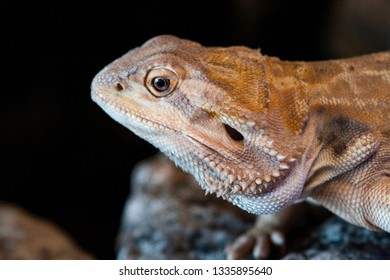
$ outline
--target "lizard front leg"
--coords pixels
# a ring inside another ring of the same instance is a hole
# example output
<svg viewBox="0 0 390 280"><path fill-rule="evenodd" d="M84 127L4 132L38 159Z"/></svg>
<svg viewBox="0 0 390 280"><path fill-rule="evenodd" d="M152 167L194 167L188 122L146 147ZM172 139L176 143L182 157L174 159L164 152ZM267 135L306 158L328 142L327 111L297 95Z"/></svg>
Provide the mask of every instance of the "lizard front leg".
<svg viewBox="0 0 390 280"><path fill-rule="evenodd" d="M366 193L368 193L364 196L365 212L365 217L366 221L370 223L375 227L379 228L385 231L390 232L390 177L388 176L381 179L376 183L367 189Z"/></svg>
<svg viewBox="0 0 390 280"><path fill-rule="evenodd" d="M323 144L323 148L311 168L305 188L306 194L313 198L328 209L351 223L365 227L372 230L384 230L390 233L390 163L387 133L380 132L376 129L370 128L366 123L343 116L329 117L321 126L319 137Z"/></svg>
<svg viewBox="0 0 390 280"><path fill-rule="evenodd" d="M341 181L329 183L313 191L311 196L327 208L351 223L373 230L382 230L390 232L390 176L384 176L372 182L366 182L360 185L355 182ZM355 180L359 180L359 176L354 174Z"/></svg>

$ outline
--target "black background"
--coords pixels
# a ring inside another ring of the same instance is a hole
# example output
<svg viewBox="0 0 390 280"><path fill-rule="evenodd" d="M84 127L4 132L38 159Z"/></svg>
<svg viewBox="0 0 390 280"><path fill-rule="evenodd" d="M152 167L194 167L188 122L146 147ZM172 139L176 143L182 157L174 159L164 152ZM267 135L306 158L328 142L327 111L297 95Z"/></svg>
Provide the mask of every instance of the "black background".
<svg viewBox="0 0 390 280"><path fill-rule="evenodd" d="M100 259L115 259L115 237L118 230L123 205L129 192L129 178L132 167L139 161L155 153L155 149L115 122L90 100L90 83L95 74L109 62L154 36L161 34L172 34L199 42L205 45L244 45L254 48L261 47L262 53L292 60L304 60L323 59L338 55L331 52L326 40L328 30L327 25L336 1L249 1L144 1L117 2L112 1L96 2L92 4L70 4L53 1L43 5L18 3L6 6L2 44L7 46L3 55L6 78L1 87L0 118L0 200L10 201L22 206L34 213L54 221L74 237L79 244ZM243 2L256 3L250 8L245 8Z"/></svg>

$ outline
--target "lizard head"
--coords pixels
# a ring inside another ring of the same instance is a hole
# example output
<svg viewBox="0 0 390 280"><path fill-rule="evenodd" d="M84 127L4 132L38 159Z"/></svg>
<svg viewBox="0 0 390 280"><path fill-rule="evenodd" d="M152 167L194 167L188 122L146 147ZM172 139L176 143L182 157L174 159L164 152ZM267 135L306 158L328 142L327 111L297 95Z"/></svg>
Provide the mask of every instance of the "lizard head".
<svg viewBox="0 0 390 280"><path fill-rule="evenodd" d="M92 83L92 97L110 116L142 138L150 142L171 158L182 169L194 175L203 188L209 193L215 193L254 213L267 213L279 210L272 198L272 193L276 194L278 187L288 176L294 164L292 154L293 148L281 137L274 137L280 126L279 122L270 123L269 95L265 70L262 64L263 57L259 51L244 47L208 48L194 42L166 35L150 39L141 47L134 49L110 64L97 74ZM264 205L255 209L248 209L248 199L264 198Z"/></svg>

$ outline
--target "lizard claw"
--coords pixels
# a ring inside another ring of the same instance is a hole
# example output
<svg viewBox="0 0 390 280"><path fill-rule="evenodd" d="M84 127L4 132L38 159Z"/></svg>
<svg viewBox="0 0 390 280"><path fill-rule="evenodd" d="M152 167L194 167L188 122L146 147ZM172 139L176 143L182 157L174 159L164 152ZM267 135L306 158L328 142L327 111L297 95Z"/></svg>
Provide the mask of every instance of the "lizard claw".
<svg viewBox="0 0 390 280"><path fill-rule="evenodd" d="M253 248L252 253L254 259L266 259L269 257L271 249L271 242L270 235L266 234L262 234L255 237L255 244Z"/></svg>
<svg viewBox="0 0 390 280"><path fill-rule="evenodd" d="M254 259L268 259L271 254L272 247L277 247L282 250L284 249L285 241L284 234L280 230L268 228L261 228L255 227L253 228L237 238L234 242L227 247L226 251L228 259L242 259L246 257L251 254Z"/></svg>
<svg viewBox="0 0 390 280"><path fill-rule="evenodd" d="M255 242L254 236L253 236L249 234L244 234L240 236L234 241L234 242L228 245L226 249L227 259L232 260L237 259L241 259L245 256L248 255L254 246Z"/></svg>

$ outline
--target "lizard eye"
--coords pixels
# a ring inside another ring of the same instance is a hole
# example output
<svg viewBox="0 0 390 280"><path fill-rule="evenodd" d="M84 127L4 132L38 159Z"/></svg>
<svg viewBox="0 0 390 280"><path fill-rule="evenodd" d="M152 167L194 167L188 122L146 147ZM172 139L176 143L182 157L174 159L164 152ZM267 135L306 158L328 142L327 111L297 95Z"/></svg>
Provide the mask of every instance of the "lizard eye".
<svg viewBox="0 0 390 280"><path fill-rule="evenodd" d="M171 70L164 68L152 68L148 73L145 80L145 85L151 94L157 97L164 97L168 95L174 91L177 85L178 81L178 77L176 73Z"/></svg>
<svg viewBox="0 0 390 280"><path fill-rule="evenodd" d="M166 78L162 77L155 77L154 79L153 77L152 84L153 86L156 91L162 92L168 89L169 89L170 85L170 80Z"/></svg>

